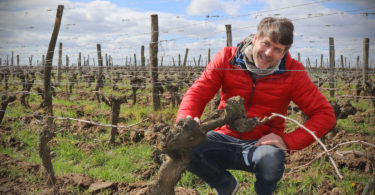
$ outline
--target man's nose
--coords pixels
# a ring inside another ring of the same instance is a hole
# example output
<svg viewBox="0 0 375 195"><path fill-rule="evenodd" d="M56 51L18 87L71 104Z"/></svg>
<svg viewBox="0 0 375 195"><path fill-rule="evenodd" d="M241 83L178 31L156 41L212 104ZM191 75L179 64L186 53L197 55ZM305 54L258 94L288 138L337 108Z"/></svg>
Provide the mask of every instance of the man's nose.
<svg viewBox="0 0 375 195"><path fill-rule="evenodd" d="M272 48L267 48L265 51L265 55L267 56L271 56L272 54Z"/></svg>

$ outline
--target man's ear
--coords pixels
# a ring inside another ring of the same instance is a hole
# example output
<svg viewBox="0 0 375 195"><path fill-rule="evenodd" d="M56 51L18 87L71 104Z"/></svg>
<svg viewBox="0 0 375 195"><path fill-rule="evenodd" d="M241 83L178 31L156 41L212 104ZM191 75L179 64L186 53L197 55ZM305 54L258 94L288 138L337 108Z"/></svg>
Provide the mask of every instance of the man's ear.
<svg viewBox="0 0 375 195"><path fill-rule="evenodd" d="M259 35L255 34L252 41L253 45L256 41L257 39L257 36Z"/></svg>

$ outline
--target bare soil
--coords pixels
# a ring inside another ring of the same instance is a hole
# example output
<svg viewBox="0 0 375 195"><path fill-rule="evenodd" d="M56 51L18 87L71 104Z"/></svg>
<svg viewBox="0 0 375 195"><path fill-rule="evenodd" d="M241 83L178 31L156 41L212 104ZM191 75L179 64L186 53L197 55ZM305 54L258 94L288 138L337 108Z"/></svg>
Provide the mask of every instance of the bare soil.
<svg viewBox="0 0 375 195"><path fill-rule="evenodd" d="M152 166L150 168L139 173L145 181L131 183L97 180L80 173L71 173L61 176L57 176L57 184L53 189L47 186L41 165L33 163L20 161L5 154L0 154L0 194L29 194L32 192L39 194L74 194L86 192L94 194L104 191L114 194L135 194L146 188L148 179L157 172L158 165ZM324 156L316 159L317 155L323 152L322 148L317 142L306 148L305 150L287 152L285 177L289 177L297 180L302 177L302 172L312 166L307 164L317 160L330 161ZM366 174L370 175L374 173L374 168L369 160L363 157L350 154L343 156L332 154L339 168L347 168L355 174ZM97 126L90 124L79 122L71 122L64 120L57 120L56 123L67 131L75 136L80 136L89 138L94 138L95 134L100 133L106 133L104 127ZM336 129L336 132L324 138L323 140L329 149L341 143L358 140L370 143L375 145L375 137L364 134L354 133L346 133L340 129ZM24 144L15 137L11 136L12 127L0 126L0 144L6 148L16 148L17 152L23 150ZM157 127L158 124L154 124L144 131L144 135L141 139L151 144L155 143ZM327 183L327 185L321 186L318 194L341 194L334 183ZM192 195L199 194L198 190L179 187L175 187L176 194L186 195ZM77 142L75 147L79 147L84 151L90 151L98 145L81 142ZM31 125L39 121L36 114L34 118L26 117L20 118L21 122ZM364 184L355 184L354 187L359 195L363 190ZM68 109L77 110L78 115L86 115L86 113L79 113L83 108L74 106ZM375 155L375 149L370 147L365 147L364 150ZM359 115L353 119L360 123L364 120ZM331 172L327 174L337 177L333 167ZM120 130L120 136L127 133ZM88 121L91 116L86 116ZM108 117L111 113L105 113ZM361 145L359 143L350 145ZM337 151L342 150L338 147Z"/></svg>

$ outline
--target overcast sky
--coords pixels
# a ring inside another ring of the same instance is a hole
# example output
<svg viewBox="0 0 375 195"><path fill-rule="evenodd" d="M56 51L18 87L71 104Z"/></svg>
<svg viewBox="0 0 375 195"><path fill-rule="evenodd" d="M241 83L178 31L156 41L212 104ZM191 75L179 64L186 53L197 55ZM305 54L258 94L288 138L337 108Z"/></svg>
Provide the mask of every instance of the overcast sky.
<svg viewBox="0 0 375 195"><path fill-rule="evenodd" d="M176 61L179 53L183 59L185 48L189 48L189 60L196 59L202 54L203 63L207 58L207 50L211 48L211 59L222 48L226 45L225 24L231 24L234 46L250 34L256 32L256 24L264 17L269 16L286 17L291 19L295 26L295 40L290 52L297 59L297 52L301 53L302 63L308 57L314 66L316 58L320 63L320 54L324 55L325 63L329 53L328 37L334 37L336 51L335 55L337 60L343 54L353 67L358 56L363 57L363 38L370 38L370 64L375 64L375 0L223 0L123 0L100 1L84 0L0 0L0 56L3 66L8 56L9 60L13 50L15 55L20 55L20 64L28 64L28 58L32 55L34 64L46 54L55 19L58 4L64 5L64 11L58 41L63 43L63 61L65 65L65 55L69 56L71 63L77 63L78 52L82 52L82 56L96 58L96 44L100 43L103 54L111 55L115 64L124 65L126 57L140 56L142 44L146 49L145 54L148 59L148 47L150 40L150 14L157 14L159 25L159 61L164 56L164 64L169 64L172 60L172 56ZM58 45L57 43L54 58L54 65L56 65L58 55Z"/></svg>

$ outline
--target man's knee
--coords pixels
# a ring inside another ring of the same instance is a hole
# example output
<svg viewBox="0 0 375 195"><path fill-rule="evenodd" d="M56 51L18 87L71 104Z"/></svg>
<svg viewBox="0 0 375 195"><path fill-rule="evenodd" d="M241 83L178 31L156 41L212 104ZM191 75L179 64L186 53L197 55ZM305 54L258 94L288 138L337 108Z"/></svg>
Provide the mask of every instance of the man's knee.
<svg viewBox="0 0 375 195"><path fill-rule="evenodd" d="M269 145L262 145L257 148L254 153L252 160L255 165L254 169L256 176L260 179L271 182L280 180L283 174L284 170L284 165L285 155L283 151L276 147Z"/></svg>
<svg viewBox="0 0 375 195"><path fill-rule="evenodd" d="M210 141L218 141L223 140L223 139L222 135L212 130L212 131L207 132L206 137L207 140Z"/></svg>

